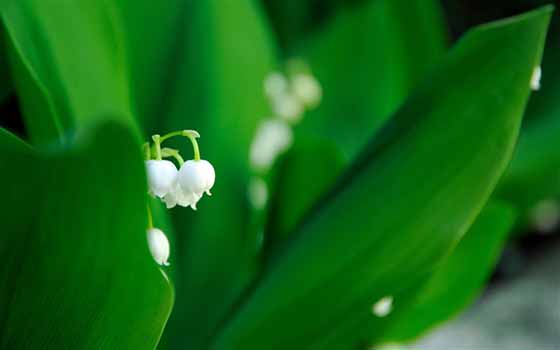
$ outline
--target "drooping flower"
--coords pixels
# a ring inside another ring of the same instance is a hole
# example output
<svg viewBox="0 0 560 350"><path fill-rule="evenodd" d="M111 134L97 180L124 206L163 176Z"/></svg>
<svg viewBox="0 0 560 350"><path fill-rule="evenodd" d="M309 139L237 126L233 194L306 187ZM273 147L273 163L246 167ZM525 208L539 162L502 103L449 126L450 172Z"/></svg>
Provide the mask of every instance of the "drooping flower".
<svg viewBox="0 0 560 350"><path fill-rule="evenodd" d="M194 209L196 209L196 204L203 194L211 195L210 191L214 184L215 180L215 171L212 165L207 160L189 160L182 165L178 177L178 183L181 195L188 200L194 200L194 203L188 204Z"/></svg>
<svg viewBox="0 0 560 350"><path fill-rule="evenodd" d="M377 316L378 317L385 317L390 314L393 308L393 297L391 296L385 296L378 301L373 305L372 310L373 314Z"/></svg>
<svg viewBox="0 0 560 350"><path fill-rule="evenodd" d="M258 177L254 177L250 180L248 188L248 193L247 191L249 201L254 208L259 210L264 209L268 200L268 187L266 183L262 178Z"/></svg>
<svg viewBox="0 0 560 350"><path fill-rule="evenodd" d="M166 205L169 210L177 205L184 207L190 207L194 210L196 210L196 204L200 199L200 197L193 193L186 193L182 190L181 186L177 184L174 190L169 192L167 195L162 198L162 200Z"/></svg>
<svg viewBox="0 0 560 350"><path fill-rule="evenodd" d="M290 147L293 141L293 133L289 125L281 120L275 119L267 119L260 124L257 130L250 149L250 160L251 166L257 170L264 171L269 169L279 155Z"/></svg>
<svg viewBox="0 0 560 350"><path fill-rule="evenodd" d="M540 84L542 73L542 71L541 66L537 66L534 70L531 78L530 85L531 89L535 91L536 91L540 90L541 84Z"/></svg>
<svg viewBox="0 0 560 350"><path fill-rule="evenodd" d="M539 232L544 233L551 233L555 231L560 224L560 203L555 199L544 199L537 203L530 212L531 219L535 227Z"/></svg>
<svg viewBox="0 0 560 350"><path fill-rule="evenodd" d="M171 161L165 160L146 160L146 169L148 181L148 190L151 195L162 198L175 189L178 172L177 168Z"/></svg>
<svg viewBox="0 0 560 350"><path fill-rule="evenodd" d="M149 249L151 253L154 260L160 265L169 266L169 262L168 261L170 253L170 247L169 242L163 231L157 228L149 228L147 231L147 238Z"/></svg>
<svg viewBox="0 0 560 350"><path fill-rule="evenodd" d="M322 98L322 90L321 86L317 80L314 76L310 74L299 73L294 75L292 79L292 83L294 95L308 108L314 108L318 106Z"/></svg>
<svg viewBox="0 0 560 350"><path fill-rule="evenodd" d="M279 72L272 72L265 78L264 85L264 90L266 95L270 100L274 99L278 96L287 92L289 87L287 78L283 74Z"/></svg>
<svg viewBox="0 0 560 350"><path fill-rule="evenodd" d="M272 101L272 109L275 115L291 123L298 123L301 119L305 110L303 103L292 93L283 93L276 96Z"/></svg>

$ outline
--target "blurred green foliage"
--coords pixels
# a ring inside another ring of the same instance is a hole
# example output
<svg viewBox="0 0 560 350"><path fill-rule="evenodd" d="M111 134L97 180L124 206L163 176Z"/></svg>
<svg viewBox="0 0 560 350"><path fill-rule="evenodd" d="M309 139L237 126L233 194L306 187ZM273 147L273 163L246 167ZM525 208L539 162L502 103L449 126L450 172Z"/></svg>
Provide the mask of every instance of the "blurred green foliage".
<svg viewBox="0 0 560 350"><path fill-rule="evenodd" d="M557 65L559 25L554 22L544 57L542 90L531 99L513 162L505 171L515 147L529 93L529 81L534 67L540 63L551 10L548 6L515 18L475 28L448 50L452 37L477 21L469 17L455 21L455 13L465 13L459 2L428 0L231 1L19 0L2 3L0 39L0 104L17 96L27 138L23 142L4 129L0 131L0 177L9 187L1 212L0 254L6 262L0 270L0 347L8 349L43 348L68 349L154 349L165 331L157 349L347 349L411 340L459 312L478 294L491 272L514 222L520 232L527 229L531 208L542 199L557 196L560 190L560 108L555 94L560 82ZM151 200L156 222L171 237L171 269L161 270L152 262L145 240L147 198L139 136L193 127L201 133L202 157L212 161L218 174L213 197L201 202L198 212L182 209L167 211ZM251 173L248 156L257 125L272 114L263 90L263 80L293 57L305 59L323 87L323 103L294 128L295 144L279 161L270 180L270 203L265 213L256 213L245 197ZM390 295L395 301L389 317L375 317L370 309L377 300ZM497 185L496 198L486 204Z"/></svg>

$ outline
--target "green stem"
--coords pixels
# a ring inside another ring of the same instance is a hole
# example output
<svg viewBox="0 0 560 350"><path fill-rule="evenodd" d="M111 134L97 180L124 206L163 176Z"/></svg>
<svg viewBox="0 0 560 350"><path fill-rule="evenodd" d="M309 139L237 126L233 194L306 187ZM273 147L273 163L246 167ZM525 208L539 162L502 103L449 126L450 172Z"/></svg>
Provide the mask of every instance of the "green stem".
<svg viewBox="0 0 560 350"><path fill-rule="evenodd" d="M148 229L150 229L154 227L153 224L153 219L151 209L148 203L147 205L148 223Z"/></svg>
<svg viewBox="0 0 560 350"><path fill-rule="evenodd" d="M183 136L183 130L179 131L177 131L166 134L160 138L160 142L162 143L166 140L173 137L178 136Z"/></svg>
<svg viewBox="0 0 560 350"><path fill-rule="evenodd" d="M177 150L170 148L163 148L162 151L162 157L166 158L167 157L174 157L177 161L180 167L184 164L184 160L181 156L178 150Z"/></svg>
<svg viewBox="0 0 560 350"><path fill-rule="evenodd" d="M191 134L187 135L184 136L187 136L189 138L192 144L194 153L194 159L195 161L199 161L201 159L200 154L200 152L198 144L196 140L196 136L194 136Z"/></svg>
<svg viewBox="0 0 560 350"><path fill-rule="evenodd" d="M147 142L143 144L145 155L145 160L150 160L151 158L151 153L150 146L148 142Z"/></svg>
<svg viewBox="0 0 560 350"><path fill-rule="evenodd" d="M155 150L156 154L156 158L157 160L161 160L162 159L161 150L161 136L157 134L155 135L153 135L152 138L154 142Z"/></svg>
<svg viewBox="0 0 560 350"><path fill-rule="evenodd" d="M180 130L182 131L177 131L166 134L164 136L155 135L151 138L157 137L159 141L153 140L156 144L156 152L161 143L170 138L178 136L183 136L188 137L192 144L194 152L194 160L201 160L199 147L196 138L199 138L200 136L198 132L194 130ZM162 158L157 158L160 159Z"/></svg>

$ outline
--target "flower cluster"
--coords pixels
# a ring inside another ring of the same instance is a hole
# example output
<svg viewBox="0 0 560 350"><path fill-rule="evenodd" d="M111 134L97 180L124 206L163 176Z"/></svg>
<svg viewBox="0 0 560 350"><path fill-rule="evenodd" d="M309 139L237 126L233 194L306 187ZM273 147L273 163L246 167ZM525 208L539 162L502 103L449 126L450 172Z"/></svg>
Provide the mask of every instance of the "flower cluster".
<svg viewBox="0 0 560 350"><path fill-rule="evenodd" d="M300 59L291 59L286 63L284 72L273 71L264 79L264 93L268 100L271 108L272 116L261 121L258 126L250 148L249 160L254 173L248 185L247 192L249 202L255 210L262 212L266 207L268 199L268 189L267 178L270 170L277 158L291 147L293 142L293 126L300 122L306 111L317 108L322 98L322 88L318 81L313 75L308 65Z"/></svg>
<svg viewBox="0 0 560 350"><path fill-rule="evenodd" d="M264 82L264 92L269 101L273 116L262 121L258 127L250 151L250 162L254 170L264 173L271 167L278 156L290 148L293 141L292 126L300 122L306 110L314 109L318 106L322 98L322 90L321 86L305 62L297 59L291 59L286 65L286 73L273 72L268 75Z"/></svg>
<svg viewBox="0 0 560 350"><path fill-rule="evenodd" d="M147 142L144 146L146 162L146 170L148 182L148 194L163 201L169 209L176 206L191 207L194 211L198 202L206 192L209 197L215 181L215 171L211 163L200 158L200 153L197 140L200 136L195 130L184 130L170 133L164 136L152 135L153 145ZM147 233L148 246L154 260L160 265L169 266L170 247L169 242L163 231L153 226L151 211L148 205L148 215L149 219ZM162 148L162 143L166 140L176 136L186 137L191 141L194 151L194 159L185 162L178 150L170 148ZM173 162L162 158L173 158L177 161L179 168Z"/></svg>
<svg viewBox="0 0 560 350"><path fill-rule="evenodd" d="M264 86L265 93L270 102L274 115L289 123L296 123L300 121L306 109L315 109L319 104L322 97L322 90L321 86L317 80L312 74L308 66L302 60L292 59L287 64L286 74L278 72L273 72L265 79Z"/></svg>
<svg viewBox="0 0 560 350"><path fill-rule="evenodd" d="M146 168L148 180L149 194L160 199L166 204L167 208L172 208L177 205L185 207L191 207L194 211L198 202L202 197L204 193L211 195L210 191L214 184L215 180L215 172L213 167L208 161L200 159L200 155L196 138L200 137L196 131L188 130L167 134L161 138L158 134L153 136L154 143L153 147L147 145L146 157L147 155ZM161 143L171 137L180 135L187 137L191 140L194 150L194 159L185 162L177 150L168 148L161 148ZM172 157L176 159L180 167L178 170L173 162L161 158Z"/></svg>

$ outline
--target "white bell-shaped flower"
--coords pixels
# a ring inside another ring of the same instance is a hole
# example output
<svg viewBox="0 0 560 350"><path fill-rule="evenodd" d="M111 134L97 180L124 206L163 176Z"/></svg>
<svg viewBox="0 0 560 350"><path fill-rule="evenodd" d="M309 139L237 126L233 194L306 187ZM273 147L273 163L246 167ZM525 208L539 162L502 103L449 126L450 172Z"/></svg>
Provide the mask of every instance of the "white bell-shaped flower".
<svg viewBox="0 0 560 350"><path fill-rule="evenodd" d="M276 96L272 101L272 109L275 115L291 123L298 123L301 119L305 110L303 103L294 95L290 93L283 93Z"/></svg>
<svg viewBox="0 0 560 350"><path fill-rule="evenodd" d="M268 199L268 187L266 183L262 178L258 177L253 177L250 181L247 191L248 197L251 204L255 209L260 210L264 209L267 203Z"/></svg>
<svg viewBox="0 0 560 350"><path fill-rule="evenodd" d="M373 314L379 317L385 317L390 314L393 308L393 296L385 296L378 301L372 306L372 310Z"/></svg>
<svg viewBox="0 0 560 350"><path fill-rule="evenodd" d="M534 68L530 83L530 86L532 90L536 91L540 90L541 86L541 82L542 72L541 66L538 66Z"/></svg>
<svg viewBox="0 0 560 350"><path fill-rule="evenodd" d="M204 192L210 195L210 191L214 184L215 180L215 172L213 167L207 160L189 160L183 164L179 172L178 179L178 184L180 185L183 195L187 197L192 197L193 195L197 197L196 201L201 198Z"/></svg>
<svg viewBox="0 0 560 350"><path fill-rule="evenodd" d="M299 74L294 75L292 79L293 92L296 97L306 106L310 108L314 108L319 105L322 98L322 90L321 86L315 77L310 74L297 73Z"/></svg>
<svg viewBox="0 0 560 350"><path fill-rule="evenodd" d="M272 165L278 156L292 145L293 139L293 133L288 124L281 120L275 119L267 119L260 123L251 145L250 154L250 162L253 168L257 170L264 171L268 170Z"/></svg>
<svg viewBox="0 0 560 350"><path fill-rule="evenodd" d="M201 196L199 196L194 193L188 193L182 190L181 185L176 185L175 190L170 192L165 196L162 199L168 209L175 207L177 205L184 207L190 206L193 210L196 210L196 203L200 200Z"/></svg>
<svg viewBox="0 0 560 350"><path fill-rule="evenodd" d="M276 72L271 72L266 78L264 82L264 87L265 93L270 99L274 99L278 96L287 92L289 87L288 81L286 77L282 73Z"/></svg>
<svg viewBox="0 0 560 350"><path fill-rule="evenodd" d="M165 160L148 160L146 163L146 167L148 182L148 190L151 195L162 198L175 189L178 171L175 165L171 161Z"/></svg>
<svg viewBox="0 0 560 350"><path fill-rule="evenodd" d="M170 253L170 247L169 242L163 231L157 228L151 228L147 230L147 238L149 249L151 253L154 260L160 265L169 266L169 262L168 261Z"/></svg>

